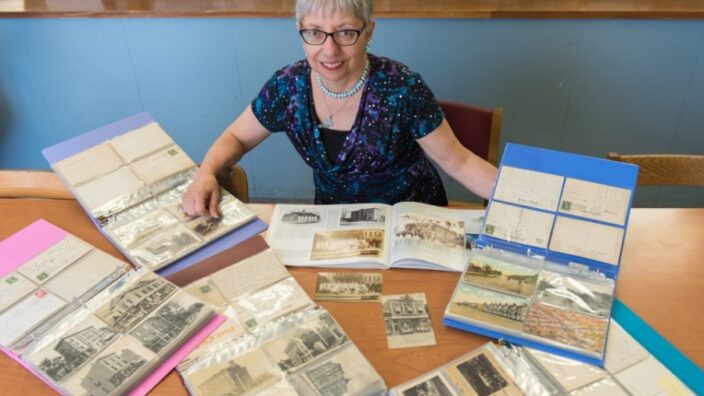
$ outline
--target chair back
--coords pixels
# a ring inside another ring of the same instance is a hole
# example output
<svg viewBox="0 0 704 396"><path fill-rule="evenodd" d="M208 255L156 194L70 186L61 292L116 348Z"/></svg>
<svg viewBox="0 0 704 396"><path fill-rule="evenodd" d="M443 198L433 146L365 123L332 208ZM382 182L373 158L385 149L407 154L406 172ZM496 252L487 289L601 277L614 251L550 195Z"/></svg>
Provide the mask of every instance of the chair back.
<svg viewBox="0 0 704 396"><path fill-rule="evenodd" d="M501 108L487 109L475 106L447 101L439 100L438 103L445 114L445 117L461 144L475 154L496 166L498 163L498 158L499 144L503 112Z"/></svg>
<svg viewBox="0 0 704 396"><path fill-rule="evenodd" d="M704 186L704 155L657 154L651 154L623 155L613 152L608 152L607 158L617 161L635 164L640 167L637 181L637 185L642 186L691 186L700 187Z"/></svg>
<svg viewBox="0 0 704 396"><path fill-rule="evenodd" d="M245 203L249 203L248 184L247 177L245 171L239 165L235 164L226 169L218 175L218 184L233 195L239 200Z"/></svg>
<svg viewBox="0 0 704 396"><path fill-rule="evenodd" d="M26 170L4 169L0 171L0 198L34 198L57 199L74 199L73 195L54 172L38 170Z"/></svg>

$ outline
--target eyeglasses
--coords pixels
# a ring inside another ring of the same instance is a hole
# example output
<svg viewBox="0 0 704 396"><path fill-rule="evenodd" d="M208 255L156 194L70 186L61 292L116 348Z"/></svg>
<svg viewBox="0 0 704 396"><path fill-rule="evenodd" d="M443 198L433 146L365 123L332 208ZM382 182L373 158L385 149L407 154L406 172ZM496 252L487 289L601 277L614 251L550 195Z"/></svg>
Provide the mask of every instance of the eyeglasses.
<svg viewBox="0 0 704 396"><path fill-rule="evenodd" d="M340 46L347 46L354 45L358 40L364 28L357 30L348 29L336 31L331 33L316 29L303 29L299 30L299 33L304 42L311 45L323 45L329 36L330 36L335 43Z"/></svg>

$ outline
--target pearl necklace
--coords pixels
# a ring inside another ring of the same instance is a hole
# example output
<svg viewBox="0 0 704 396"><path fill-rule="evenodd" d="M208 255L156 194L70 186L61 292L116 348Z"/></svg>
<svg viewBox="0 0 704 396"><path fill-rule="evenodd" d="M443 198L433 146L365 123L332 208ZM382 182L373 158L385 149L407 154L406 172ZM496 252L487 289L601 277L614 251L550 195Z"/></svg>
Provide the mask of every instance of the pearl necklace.
<svg viewBox="0 0 704 396"><path fill-rule="evenodd" d="M363 86L367 79L370 66L369 60L367 60L365 66L364 70L358 81L356 83L350 90L341 92L334 92L327 88L324 84L319 74L316 71L316 80L321 90L327 95L333 98L338 99L343 99L348 98L352 96L360 90Z"/></svg>

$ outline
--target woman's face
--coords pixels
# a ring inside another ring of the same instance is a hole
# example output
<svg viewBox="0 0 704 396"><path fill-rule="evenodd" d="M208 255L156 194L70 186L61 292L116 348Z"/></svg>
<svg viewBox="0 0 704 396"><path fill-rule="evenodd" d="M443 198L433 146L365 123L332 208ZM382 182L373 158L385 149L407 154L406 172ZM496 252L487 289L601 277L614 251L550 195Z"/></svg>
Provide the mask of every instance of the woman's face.
<svg viewBox="0 0 704 396"><path fill-rule="evenodd" d="M363 30L355 44L346 46L341 46L335 43L332 37L328 36L322 45L312 45L304 42L304 47L307 59L313 71L318 73L331 89L339 91L351 88L362 74L366 61L366 44L371 38L374 22L367 27L363 26L363 22L351 12L345 12L335 11L331 13L325 13L320 11L305 16L298 29L315 29L329 33L345 30Z"/></svg>

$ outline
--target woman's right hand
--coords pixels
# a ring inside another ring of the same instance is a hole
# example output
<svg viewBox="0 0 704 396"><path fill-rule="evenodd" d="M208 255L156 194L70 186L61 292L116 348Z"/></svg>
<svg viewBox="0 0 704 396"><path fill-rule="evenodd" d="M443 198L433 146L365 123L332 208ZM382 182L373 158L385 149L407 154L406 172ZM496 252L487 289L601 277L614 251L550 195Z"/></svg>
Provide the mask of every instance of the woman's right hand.
<svg viewBox="0 0 704 396"><path fill-rule="evenodd" d="M218 182L214 174L201 168L197 172L191 184L183 195L182 200L183 211L190 216L204 216L208 215L219 219L218 205L220 197Z"/></svg>

